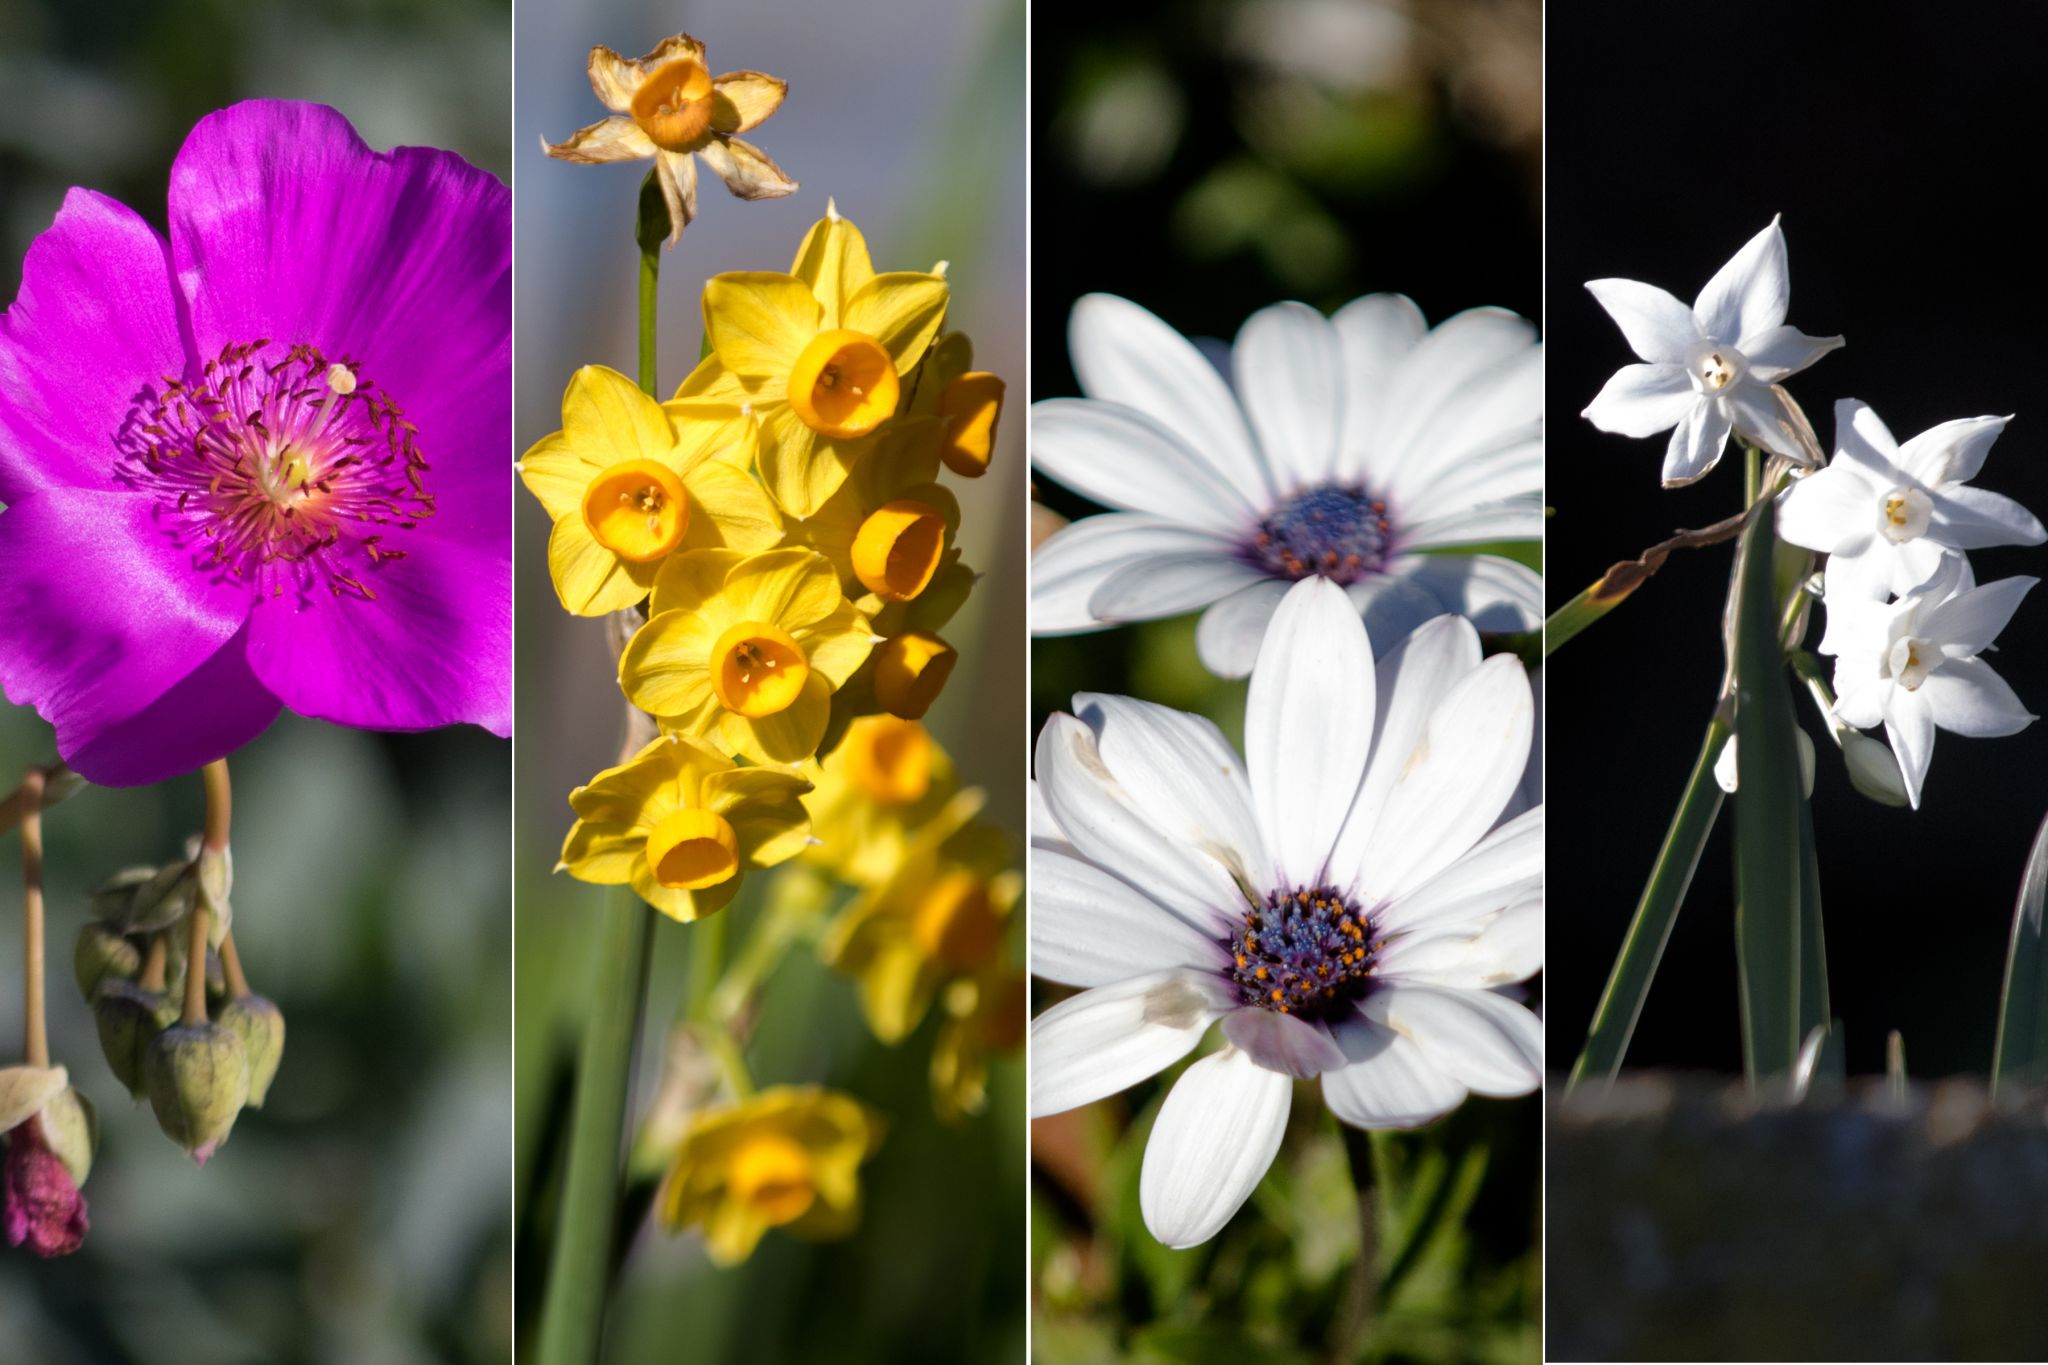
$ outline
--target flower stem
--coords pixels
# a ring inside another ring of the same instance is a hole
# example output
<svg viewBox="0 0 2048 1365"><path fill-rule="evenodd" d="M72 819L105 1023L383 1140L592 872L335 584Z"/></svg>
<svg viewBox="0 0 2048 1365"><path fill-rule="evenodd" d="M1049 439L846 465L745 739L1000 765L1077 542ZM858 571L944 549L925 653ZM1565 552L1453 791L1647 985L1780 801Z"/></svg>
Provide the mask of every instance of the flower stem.
<svg viewBox="0 0 2048 1365"><path fill-rule="evenodd" d="M653 925L651 909L626 890L607 897L594 1008L586 1025L579 1062L562 1209L557 1228L542 1329L539 1365L583 1365L597 1359L609 1286L609 1270L621 1174L631 1064L643 1010Z"/></svg>
<svg viewBox="0 0 2048 1365"><path fill-rule="evenodd" d="M33 1067L46 1068L50 1065L45 1004L45 933L42 876L43 853L40 814L46 778L40 769L30 769L18 789L23 799L20 820L24 882L24 983L26 1060Z"/></svg>
<svg viewBox="0 0 2048 1365"><path fill-rule="evenodd" d="M660 255L669 225L668 211L655 174L650 171L644 179L639 197L635 236L640 255L639 280L638 381L644 392L658 398L657 346L656 331Z"/></svg>
<svg viewBox="0 0 2048 1365"><path fill-rule="evenodd" d="M1332 1334L1329 1358L1333 1365L1344 1365L1358 1358L1360 1344L1373 1315L1381 1280L1378 1235L1378 1184L1372 1135L1367 1131L1339 1124L1355 1191L1360 1244Z"/></svg>
<svg viewBox="0 0 2048 1365"><path fill-rule="evenodd" d="M239 960L231 931L224 935L219 950L225 980L232 998L245 999L252 993Z"/></svg>
<svg viewBox="0 0 2048 1365"><path fill-rule="evenodd" d="M206 764L202 771L206 810L202 846L219 852L228 848L232 806L231 789L227 761L224 757Z"/></svg>
<svg viewBox="0 0 2048 1365"><path fill-rule="evenodd" d="M181 1023L187 1026L202 1025L208 1022L206 1002L206 962L209 910L204 896L197 899L189 916L186 975Z"/></svg>
<svg viewBox="0 0 2048 1365"><path fill-rule="evenodd" d="M1726 716L1717 713L1707 729L1705 738L1602 995L1586 1044L1571 1072L1568 1089L1593 1076L1611 1083L1618 1071L1680 907L1721 806L1723 794L1713 775L1714 765L1731 734Z"/></svg>
<svg viewBox="0 0 2048 1365"><path fill-rule="evenodd" d="M66 799L87 785L84 779L60 762L46 768L33 770L38 781L39 795L33 804L37 810L44 810ZM29 780L25 777L22 784L0 801L0 834L13 829L21 824L30 804L26 790Z"/></svg>

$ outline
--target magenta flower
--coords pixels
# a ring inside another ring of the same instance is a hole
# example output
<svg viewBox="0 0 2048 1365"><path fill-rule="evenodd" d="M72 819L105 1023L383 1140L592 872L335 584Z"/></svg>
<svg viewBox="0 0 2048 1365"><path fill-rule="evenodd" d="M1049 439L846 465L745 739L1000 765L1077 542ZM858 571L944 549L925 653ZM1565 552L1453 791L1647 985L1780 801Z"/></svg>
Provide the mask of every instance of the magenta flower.
<svg viewBox="0 0 2048 1365"><path fill-rule="evenodd" d="M336 110L260 100L210 114L193 129L171 169L168 241L128 207L78 188L26 255L18 298L0 320L0 659L0 690L52 722L63 759L93 782L125 786L162 780L224 755L258 735L283 707L342 725L409 731L468 721L505 735L510 727L510 195L504 184L449 152L411 147L374 154Z"/></svg>
<svg viewBox="0 0 2048 1365"><path fill-rule="evenodd" d="M9 1246L26 1246L39 1257L50 1258L76 1252L89 1228L86 1202L64 1163L44 1142L37 1119L32 1116L5 1135L5 1155L0 1160L0 1220Z"/></svg>

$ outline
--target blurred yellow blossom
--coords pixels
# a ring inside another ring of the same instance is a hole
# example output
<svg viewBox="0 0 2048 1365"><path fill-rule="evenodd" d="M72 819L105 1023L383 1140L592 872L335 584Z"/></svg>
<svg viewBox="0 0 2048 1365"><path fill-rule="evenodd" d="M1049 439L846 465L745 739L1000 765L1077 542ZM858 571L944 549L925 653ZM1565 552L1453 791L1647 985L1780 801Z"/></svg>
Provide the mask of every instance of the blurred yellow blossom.
<svg viewBox="0 0 2048 1365"><path fill-rule="evenodd" d="M806 864L826 869L842 881L864 887L881 885L903 861L920 828L937 816L956 795L957 781L951 759L921 723L882 714L853 719L839 744L808 770L814 789L805 799L815 840L801 855Z"/></svg>

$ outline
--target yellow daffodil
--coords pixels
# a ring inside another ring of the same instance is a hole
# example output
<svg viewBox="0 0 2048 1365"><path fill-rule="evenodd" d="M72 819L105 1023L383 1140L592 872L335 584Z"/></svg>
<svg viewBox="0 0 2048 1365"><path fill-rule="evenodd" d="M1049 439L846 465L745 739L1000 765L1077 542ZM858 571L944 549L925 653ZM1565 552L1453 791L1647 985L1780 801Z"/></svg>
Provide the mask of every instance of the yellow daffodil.
<svg viewBox="0 0 2048 1365"><path fill-rule="evenodd" d="M800 799L810 784L793 773L769 768L741 767L702 745L671 736L655 739L627 762L602 772L569 795L578 818L564 842L559 869L589 883L631 886L644 900L672 918L687 923L718 911L738 893L746 870L782 863L800 851L809 836L808 818Z"/></svg>
<svg viewBox="0 0 2048 1365"><path fill-rule="evenodd" d="M921 723L880 714L853 719L839 744L807 770L814 787L805 804L811 815L814 842L801 855L806 864L826 869L842 881L867 888L884 883L904 859L918 831L944 809L958 789L952 761Z"/></svg>
<svg viewBox="0 0 2048 1365"><path fill-rule="evenodd" d="M937 453L947 468L961 477L976 478L987 472L1006 389L1002 379L991 373L973 370L972 342L962 333L947 333L934 340L919 374L914 397L905 412L930 417L938 424Z"/></svg>
<svg viewBox="0 0 2048 1365"><path fill-rule="evenodd" d="M756 424L737 407L656 403L623 375L602 366L585 366L573 375L563 402L563 430L544 437L519 463L522 480L555 520L549 543L549 572L561 602L570 613L595 617L633 605L647 597L661 562L678 549L723 548L749 553L773 546L782 535L781 520L759 486L741 467L754 451Z"/></svg>
<svg viewBox="0 0 2048 1365"><path fill-rule="evenodd" d="M832 561L850 598L873 594L870 615L887 604L914 601L941 575L958 564L959 505L952 493L936 482L943 424L934 418L912 418L895 425L812 518L789 526L790 540L816 548Z"/></svg>
<svg viewBox="0 0 2048 1365"><path fill-rule="evenodd" d="M1016 1052L1022 1045L1026 1031L1027 992L1024 972L1006 965L997 965L977 976L959 978L948 984L942 998L944 1018L933 1047L930 1070L935 1110L943 1121L952 1122L980 1113L986 1106L990 1054Z"/></svg>
<svg viewBox="0 0 2048 1365"><path fill-rule="evenodd" d="M851 1234L861 1214L858 1168L878 1148L884 1130L881 1116L850 1096L816 1087L775 1087L734 1104L701 1110L690 1123L658 1195L659 1217L671 1232L701 1227L709 1257L721 1266L744 1262L771 1228L808 1240L831 1240Z"/></svg>
<svg viewBox="0 0 2048 1365"><path fill-rule="evenodd" d="M749 200L786 196L798 188L768 156L736 135L750 130L776 112L788 90L786 82L759 72L741 71L710 77L702 44L688 35L678 33L635 62L604 46L592 48L587 65L591 87L612 116L575 132L561 143L544 143L548 155L577 163L604 164L652 158L672 225L666 244L672 248L696 213L696 174L693 156L699 156L737 198Z"/></svg>
<svg viewBox="0 0 2048 1365"><path fill-rule="evenodd" d="M982 793L970 790L957 796L917 837L889 880L857 897L829 932L821 948L826 964L857 978L864 1016L878 1039L891 1044L909 1035L923 1019L943 982L981 972L1001 960L1006 923L1021 891L1021 877L1007 868L1008 838L992 826L970 823Z"/></svg>
<svg viewBox="0 0 2048 1365"><path fill-rule="evenodd" d="M813 516L875 445L879 432L896 417L907 382L937 334L949 301L942 271L875 274L864 239L852 222L830 211L805 237L790 273L748 272L717 275L705 285L703 308L710 354L678 390L677 399L751 403L762 424L761 474L772 496L788 515Z"/></svg>
<svg viewBox="0 0 2048 1365"><path fill-rule="evenodd" d="M696 550L670 557L655 578L648 619L623 652L620 682L632 704L657 716L663 729L688 736L714 737L719 748L763 763L794 764L814 754L830 718L832 692L862 664L871 648L870 622L843 598L836 572L822 555L805 548L784 548L749 556L725 550Z"/></svg>

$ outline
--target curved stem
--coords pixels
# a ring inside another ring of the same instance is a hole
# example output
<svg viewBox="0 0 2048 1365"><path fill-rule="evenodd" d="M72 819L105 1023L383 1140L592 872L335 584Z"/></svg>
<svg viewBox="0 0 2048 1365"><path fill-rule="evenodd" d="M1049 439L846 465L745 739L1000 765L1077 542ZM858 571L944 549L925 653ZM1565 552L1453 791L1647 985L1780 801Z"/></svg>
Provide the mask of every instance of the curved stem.
<svg viewBox="0 0 2048 1365"><path fill-rule="evenodd" d="M244 999L252 994L241 965L232 932L223 935L219 953L226 983L233 998Z"/></svg>
<svg viewBox="0 0 2048 1365"><path fill-rule="evenodd" d="M30 769L21 783L22 809L20 820L24 882L24 983L26 1060L33 1067L46 1068L50 1065L45 1004L45 976L44 905L42 881L43 854L40 815L46 778L40 769Z"/></svg>
<svg viewBox="0 0 2048 1365"><path fill-rule="evenodd" d="M201 770L206 803L203 846L216 851L223 850L229 846L232 800L227 761L223 758L209 763Z"/></svg>
<svg viewBox="0 0 2048 1365"><path fill-rule="evenodd" d="M167 981L168 944L165 934L160 931L150 935L138 984L145 990L159 992L164 991Z"/></svg>
<svg viewBox="0 0 2048 1365"><path fill-rule="evenodd" d="M39 779L40 787L39 795L34 804L38 810L46 809L66 799L88 785L82 777L60 762L34 771ZM26 777L23 784L0 800L0 834L20 825L29 806Z"/></svg>

